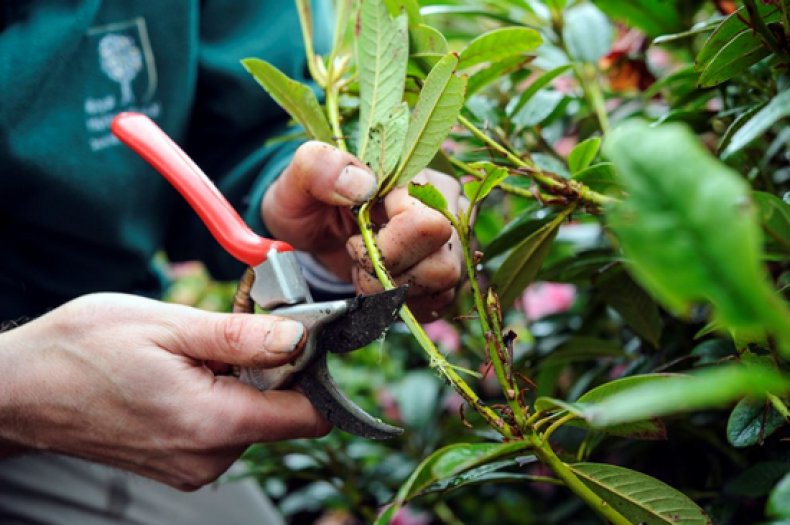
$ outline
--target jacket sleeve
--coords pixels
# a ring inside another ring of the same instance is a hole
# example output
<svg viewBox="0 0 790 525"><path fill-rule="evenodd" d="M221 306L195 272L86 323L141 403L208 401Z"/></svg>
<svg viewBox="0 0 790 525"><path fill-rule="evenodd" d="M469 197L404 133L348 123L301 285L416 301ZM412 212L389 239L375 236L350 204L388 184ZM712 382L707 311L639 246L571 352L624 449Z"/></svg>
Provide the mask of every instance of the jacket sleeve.
<svg viewBox="0 0 790 525"><path fill-rule="evenodd" d="M204 0L200 10L197 84L196 96L184 149L210 177L254 230L266 236L266 230L259 213L261 200L266 190L287 165L301 140L270 140L288 132L288 116L261 88L239 62L244 58L257 57L271 62L291 78L304 82L309 79L298 17L292 0ZM202 260L216 279L237 279L244 267L224 252L191 210L180 203L168 235L167 250L171 260ZM325 0L313 0L314 43L319 54L329 47L331 9Z"/></svg>

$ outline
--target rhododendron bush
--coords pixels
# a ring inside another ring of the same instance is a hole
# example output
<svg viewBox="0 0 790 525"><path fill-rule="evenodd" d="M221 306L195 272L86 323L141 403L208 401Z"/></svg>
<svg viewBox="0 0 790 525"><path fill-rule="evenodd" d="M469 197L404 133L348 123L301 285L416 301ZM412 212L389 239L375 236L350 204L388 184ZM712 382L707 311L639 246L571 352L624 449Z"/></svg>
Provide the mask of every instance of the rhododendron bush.
<svg viewBox="0 0 790 525"><path fill-rule="evenodd" d="M586 523L705 524L790 523L790 452L787 427L790 386L790 311L787 305L790 251L790 127L790 4L786 1L572 0L337 0L334 43L330 49L314 48L309 1L298 0L313 86L298 85L265 61L252 57L243 66L293 118L296 134L330 143L359 156L377 174L380 191L355 213L376 276L385 288L393 286L376 246L370 208L393 188L407 185L412 196L443 214L459 235L468 277L450 313L421 326L407 309L385 339L330 363L336 380L365 409L406 428L402 438L373 442L336 431L319 441L297 441L253 447L246 455L250 470L292 523L351 524L582 524ZM435 187L411 181L426 166L458 177L471 206L453 212ZM227 299L228 289L197 273L179 279L172 296L192 303Z"/></svg>

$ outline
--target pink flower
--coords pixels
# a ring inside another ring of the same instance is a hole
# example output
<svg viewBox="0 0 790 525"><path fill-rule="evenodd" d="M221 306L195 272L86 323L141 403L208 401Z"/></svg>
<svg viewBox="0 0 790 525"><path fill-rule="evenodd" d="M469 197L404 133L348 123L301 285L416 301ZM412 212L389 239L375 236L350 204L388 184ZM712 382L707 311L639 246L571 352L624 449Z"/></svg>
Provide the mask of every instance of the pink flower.
<svg viewBox="0 0 790 525"><path fill-rule="evenodd" d="M528 320L532 321L537 320L545 316L564 312L571 308L575 300L576 294L575 286L570 284L547 282L535 282L527 288L521 298L521 305Z"/></svg>
<svg viewBox="0 0 790 525"><path fill-rule="evenodd" d="M456 328L450 323L444 320L440 319L423 326L424 331L433 342L443 350L449 353L457 353L460 348L460 336Z"/></svg>
<svg viewBox="0 0 790 525"><path fill-rule="evenodd" d="M391 525L428 525L431 521L431 516L424 512L417 512L407 506L398 510L391 521Z"/></svg>

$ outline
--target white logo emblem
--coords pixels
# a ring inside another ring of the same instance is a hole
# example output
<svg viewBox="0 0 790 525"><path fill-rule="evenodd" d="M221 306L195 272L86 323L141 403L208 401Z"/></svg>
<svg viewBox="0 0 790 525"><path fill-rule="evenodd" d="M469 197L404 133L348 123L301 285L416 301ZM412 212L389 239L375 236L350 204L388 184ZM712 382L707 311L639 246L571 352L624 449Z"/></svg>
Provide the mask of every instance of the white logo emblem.
<svg viewBox="0 0 790 525"><path fill-rule="evenodd" d="M101 68L110 79L120 84L121 90L121 105L126 105L134 102L134 95L132 89L132 82L141 70L143 66L143 59L141 51L130 37L124 35L111 33L101 38L98 46Z"/></svg>

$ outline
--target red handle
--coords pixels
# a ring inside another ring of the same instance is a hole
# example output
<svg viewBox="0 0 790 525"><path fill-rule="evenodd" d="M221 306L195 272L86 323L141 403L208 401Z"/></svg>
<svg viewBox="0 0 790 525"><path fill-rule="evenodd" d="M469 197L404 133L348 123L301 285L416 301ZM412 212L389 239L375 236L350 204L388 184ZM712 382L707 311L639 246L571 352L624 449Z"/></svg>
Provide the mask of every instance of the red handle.
<svg viewBox="0 0 790 525"><path fill-rule="evenodd" d="M294 250L289 244L264 238L252 231L211 181L177 144L170 139L152 120L143 114L126 112L118 114L112 121L111 129L116 136L145 160L169 181L197 213L215 238L225 250L237 259L251 266L256 266L266 260L267 254L271 249L282 252Z"/></svg>

